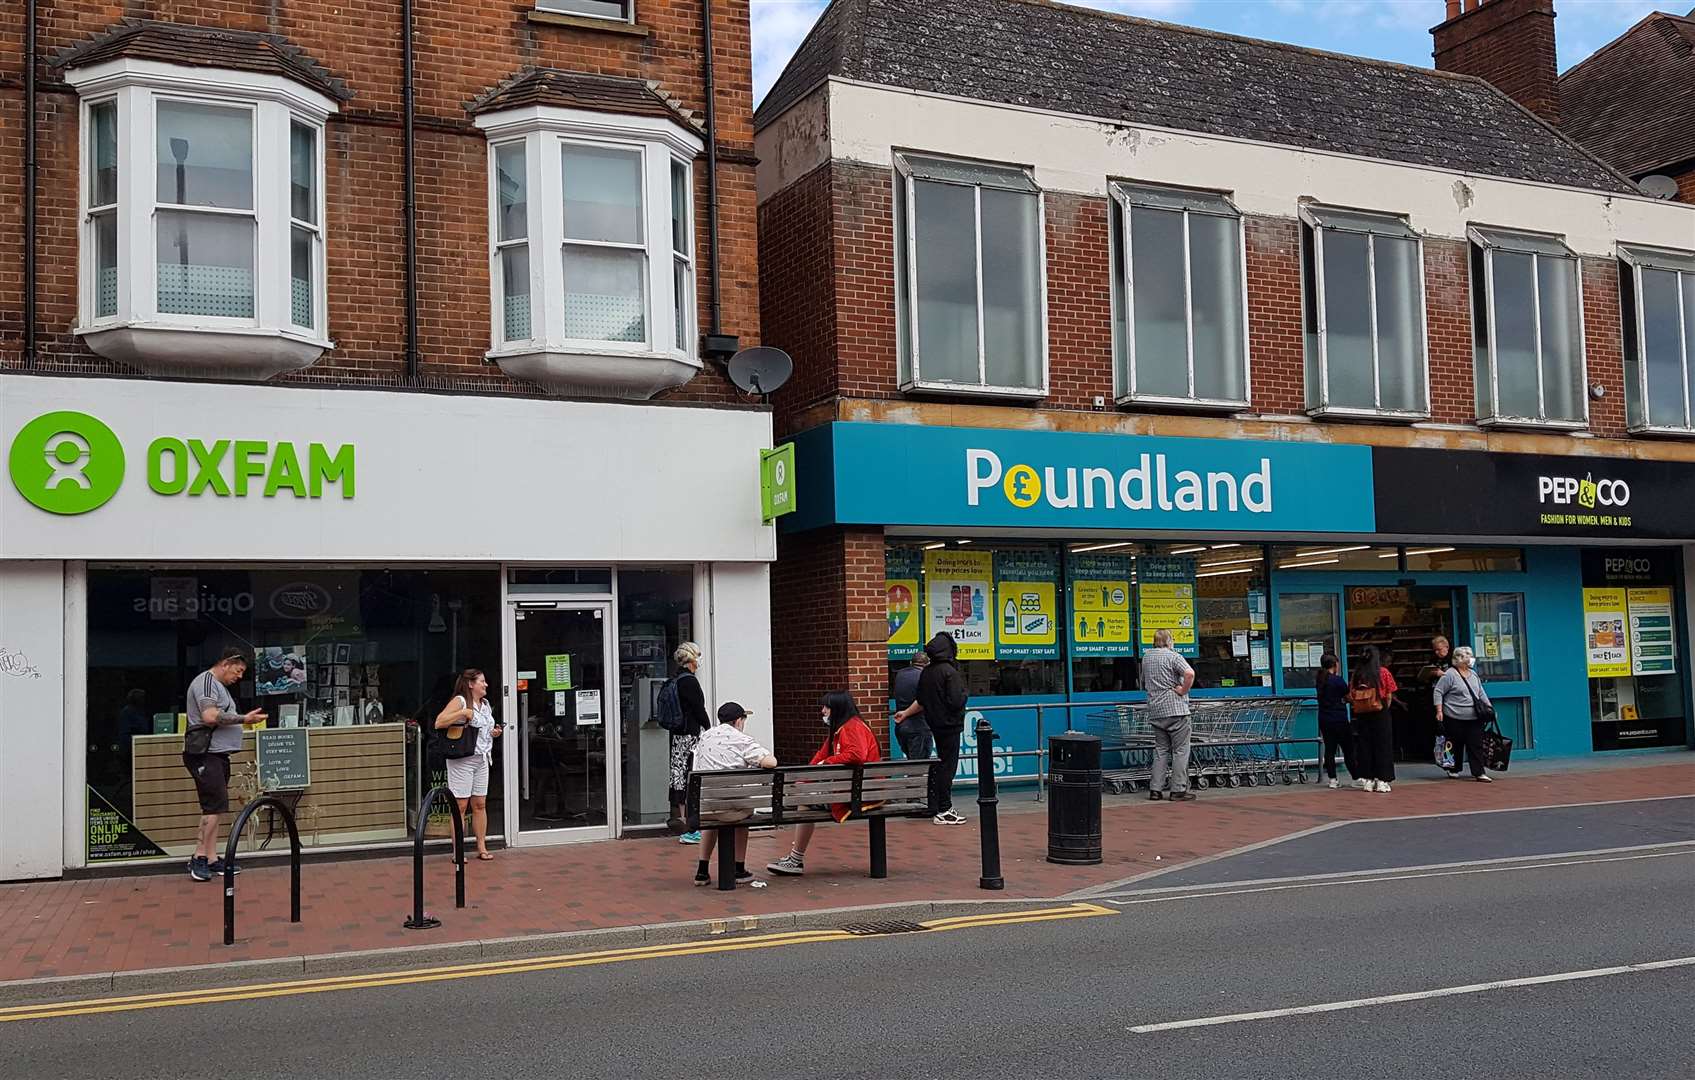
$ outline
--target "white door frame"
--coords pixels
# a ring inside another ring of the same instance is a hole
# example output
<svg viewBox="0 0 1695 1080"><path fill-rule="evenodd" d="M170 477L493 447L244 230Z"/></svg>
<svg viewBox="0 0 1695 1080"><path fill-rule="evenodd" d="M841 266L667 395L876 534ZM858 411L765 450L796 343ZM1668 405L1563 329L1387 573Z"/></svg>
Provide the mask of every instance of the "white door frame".
<svg viewBox="0 0 1695 1080"><path fill-rule="evenodd" d="M612 598L525 594L518 588L506 587L502 615L502 721L520 719L517 709L518 661L516 650L516 614L521 610L595 610L601 613L604 684L602 690L602 721L606 732L604 757L607 825L523 831L519 826L524 772L520 768L522 729L517 729L514 742L503 755L505 839L510 846L535 846L612 839L621 831L622 789L619 764L622 759L622 727L618 678L616 608Z"/></svg>

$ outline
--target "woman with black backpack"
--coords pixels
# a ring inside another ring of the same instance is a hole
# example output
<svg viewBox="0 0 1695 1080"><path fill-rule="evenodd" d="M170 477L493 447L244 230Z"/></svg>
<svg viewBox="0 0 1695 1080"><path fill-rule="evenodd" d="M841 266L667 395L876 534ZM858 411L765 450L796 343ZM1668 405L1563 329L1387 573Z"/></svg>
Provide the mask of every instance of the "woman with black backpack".
<svg viewBox="0 0 1695 1080"><path fill-rule="evenodd" d="M670 788L669 795L672 808L671 829L681 833L680 842L684 844L698 844L702 841L699 831L684 832L685 805L694 749L701 735L711 724L698 674L703 655L699 644L689 641L682 643L672 655L680 669L669 685L660 691L660 723L671 732Z"/></svg>
<svg viewBox="0 0 1695 1080"><path fill-rule="evenodd" d="M1380 651L1376 646L1366 646L1363 651L1363 661L1354 669L1349 685L1349 699L1356 737L1356 752L1362 780L1356 781L1366 791L1390 793L1394 778L1394 736L1390 708L1398 688L1392 672L1382 664Z"/></svg>

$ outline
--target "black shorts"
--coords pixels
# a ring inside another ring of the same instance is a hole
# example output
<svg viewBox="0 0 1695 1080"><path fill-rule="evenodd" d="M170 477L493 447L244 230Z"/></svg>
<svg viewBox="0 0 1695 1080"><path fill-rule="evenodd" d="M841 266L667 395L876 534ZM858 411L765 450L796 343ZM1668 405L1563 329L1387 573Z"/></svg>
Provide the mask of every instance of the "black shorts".
<svg viewBox="0 0 1695 1080"><path fill-rule="evenodd" d="M185 754L181 757L194 782L202 814L222 814L229 810L228 788L230 775L229 753L209 753L201 755Z"/></svg>

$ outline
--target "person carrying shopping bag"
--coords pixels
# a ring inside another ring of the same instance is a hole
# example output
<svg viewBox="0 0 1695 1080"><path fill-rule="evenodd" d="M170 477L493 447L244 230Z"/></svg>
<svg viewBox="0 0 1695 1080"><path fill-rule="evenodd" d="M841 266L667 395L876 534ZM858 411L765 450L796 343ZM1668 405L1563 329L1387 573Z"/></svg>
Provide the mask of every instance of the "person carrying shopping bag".
<svg viewBox="0 0 1695 1080"><path fill-rule="evenodd" d="M1471 774L1479 782L1494 782L1486 770L1487 762L1484 746L1484 727L1493 713L1493 705L1474 670L1475 653L1468 645L1453 649L1453 666L1435 683L1434 696L1437 720L1454 747L1455 767L1448 774L1457 778L1462 761L1469 759Z"/></svg>

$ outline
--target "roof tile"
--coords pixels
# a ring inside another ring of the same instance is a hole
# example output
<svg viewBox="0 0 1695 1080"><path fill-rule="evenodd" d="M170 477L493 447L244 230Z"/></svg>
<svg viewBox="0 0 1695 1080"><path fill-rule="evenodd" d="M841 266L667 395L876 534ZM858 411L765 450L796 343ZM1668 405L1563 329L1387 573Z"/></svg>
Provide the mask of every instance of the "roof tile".
<svg viewBox="0 0 1695 1080"><path fill-rule="evenodd" d="M126 18L79 44L60 52L51 63L62 70L89 67L124 56L192 67L209 67L281 75L343 103L354 95L347 84L282 35L152 20Z"/></svg>

